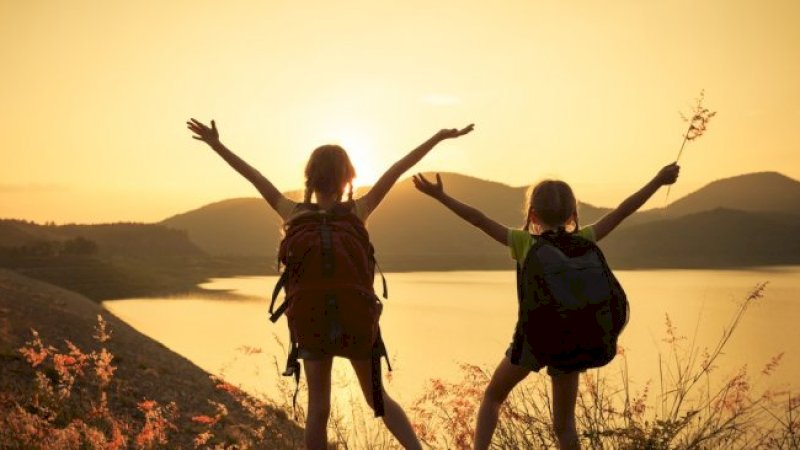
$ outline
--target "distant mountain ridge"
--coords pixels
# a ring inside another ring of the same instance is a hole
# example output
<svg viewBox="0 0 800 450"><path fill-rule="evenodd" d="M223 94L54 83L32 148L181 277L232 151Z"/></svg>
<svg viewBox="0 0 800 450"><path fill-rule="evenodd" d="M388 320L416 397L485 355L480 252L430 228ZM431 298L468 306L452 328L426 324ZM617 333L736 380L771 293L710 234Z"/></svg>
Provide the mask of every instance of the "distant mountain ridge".
<svg viewBox="0 0 800 450"><path fill-rule="evenodd" d="M63 241L79 237L87 239L98 244L99 251L107 255L122 254L129 256L149 256L155 253L168 253L175 255L195 256L205 254L202 250L190 240L186 231L156 224L124 223L86 225L80 224L56 225L43 225L20 220L0 219L0 247L13 247L39 241Z"/></svg>
<svg viewBox="0 0 800 450"><path fill-rule="evenodd" d="M800 182L776 172L759 172L721 179L715 181L669 205L668 211L670 216L677 217L684 215L700 212L715 208L723 208L751 212L786 212L794 214L800 214Z"/></svg>
<svg viewBox="0 0 800 450"><path fill-rule="evenodd" d="M25 220L0 220L0 268L4 268L79 292L97 301L114 298L126 298L158 294L165 295L194 290L198 284L212 276L254 273L264 271L265 264L261 261L233 260L210 256L189 240L187 232L156 224L124 223L88 225L40 225Z"/></svg>
<svg viewBox="0 0 800 450"><path fill-rule="evenodd" d="M648 222L611 233L601 244L609 261L616 267L633 268L647 267L652 268L726 268L751 266L800 264L800 215L772 212L749 212L720 208L674 218Z"/></svg>
<svg viewBox="0 0 800 450"><path fill-rule="evenodd" d="M800 182L776 172L760 172L717 180L675 201L665 209L654 209L636 213L602 243L612 265L619 267L721 267L774 264L800 264L800 254L795 245L800 234ZM97 244L97 256L105 262L102 268L93 261L81 271L99 274L87 278L86 286L97 286L97 275L109 280L124 276L110 265L135 268L150 280L165 279L160 285L174 283L179 275L189 280L209 271L218 263L226 265L226 273L252 266L248 273L261 273L276 268L275 256L281 236L281 220L261 198L236 198L213 203L169 218L157 224L124 223L87 225L42 225L20 220L0 220L0 259L7 258L5 267L16 267L13 248L32 243L58 243L86 239ZM404 179L395 186L369 220L368 225L381 267L387 270L499 269L513 267L506 250L429 198L416 191L410 179ZM483 211L492 218L510 227L521 227L527 187L516 187L453 173L442 173L447 192ZM610 210L583 203L578 206L581 225L593 223ZM43 278L52 281L76 279L72 272L64 272L57 278ZM291 198L299 198L300 192L291 192ZM173 265L181 270L172 274Z"/></svg>
<svg viewBox="0 0 800 450"><path fill-rule="evenodd" d="M620 267L724 267L740 265L800 264L800 253L785 243L797 238L796 227L800 222L800 182L775 172L760 172L718 180L674 202L665 209L656 209L636 213L602 244L613 265ZM370 218L368 226L383 269L397 270L488 269L510 267L512 263L506 250L432 200L417 192L408 178L398 183ZM220 255L255 255L274 258L281 234L279 218L261 198L238 198L215 203L163 220L160 225L186 230L190 239L208 253ZM515 187L453 173L441 173L447 192L483 211L489 216L508 226L518 227L522 225L526 187ZM580 203L579 209L581 224L592 224L611 209ZM656 242L675 244L654 255L652 245L644 236ZM771 250L756 258L748 259L748 248ZM737 229L735 236L720 231ZM696 252L703 247L703 255Z"/></svg>

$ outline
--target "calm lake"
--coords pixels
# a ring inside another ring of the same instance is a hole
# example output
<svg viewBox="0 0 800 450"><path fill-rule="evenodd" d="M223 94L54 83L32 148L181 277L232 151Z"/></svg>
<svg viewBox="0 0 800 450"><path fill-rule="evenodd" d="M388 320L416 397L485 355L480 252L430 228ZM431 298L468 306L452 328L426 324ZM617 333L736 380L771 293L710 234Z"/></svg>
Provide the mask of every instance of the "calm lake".
<svg viewBox="0 0 800 450"><path fill-rule="evenodd" d="M786 386L800 378L800 357L796 348L800 323L800 266L739 270L665 270L615 271L631 302L631 319L621 339L633 383L641 386L649 380L659 382L659 358L668 358L668 345L664 342L666 314L686 339L679 342L687 348L694 340L700 348L714 346L747 294L759 282L769 281L764 296L748 309L713 374L719 380L745 365L760 385ZM419 396L430 378L456 380L459 376L459 363L468 362L492 369L500 361L511 337L516 317L515 281L513 271L464 271L452 272L387 273L390 297L386 302L381 326L395 368L387 389L405 404ZM289 341L285 319L274 325L267 320L268 297L277 277L218 278L206 284L204 288L230 290L240 297L214 296L106 301L105 307L143 333L159 341L211 373L224 373L227 380L252 392L277 395L278 364L282 371L286 353L279 343ZM337 360L334 366L336 385L346 384L353 375L346 360ZM758 377L766 362L785 351L779 369L768 378ZM602 370L612 378L621 370L617 360ZM262 349L261 353L244 352L243 347Z"/></svg>

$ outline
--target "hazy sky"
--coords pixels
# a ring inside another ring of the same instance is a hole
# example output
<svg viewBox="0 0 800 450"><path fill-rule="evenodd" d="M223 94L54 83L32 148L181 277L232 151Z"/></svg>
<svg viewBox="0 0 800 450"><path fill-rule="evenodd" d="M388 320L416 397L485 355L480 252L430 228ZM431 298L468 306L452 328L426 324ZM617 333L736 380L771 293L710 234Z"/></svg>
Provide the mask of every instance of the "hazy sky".
<svg viewBox="0 0 800 450"><path fill-rule="evenodd" d="M0 1L0 152L0 216L59 222L154 221L224 198L257 195L254 189L185 129L186 118L216 119L224 142L284 190L299 189L307 155L318 145L335 141L348 149L364 184L440 128L477 123L474 134L440 145L417 169L454 171L513 185L526 185L543 176L559 176L572 184L583 201L610 207L635 190L676 155L686 125L679 116L704 87L707 106L718 111L706 135L686 148L682 177L670 196L675 199L717 178L772 169L800 179L800 6L798 0L618 1L270 1ZM663 194L649 205L662 206Z"/></svg>

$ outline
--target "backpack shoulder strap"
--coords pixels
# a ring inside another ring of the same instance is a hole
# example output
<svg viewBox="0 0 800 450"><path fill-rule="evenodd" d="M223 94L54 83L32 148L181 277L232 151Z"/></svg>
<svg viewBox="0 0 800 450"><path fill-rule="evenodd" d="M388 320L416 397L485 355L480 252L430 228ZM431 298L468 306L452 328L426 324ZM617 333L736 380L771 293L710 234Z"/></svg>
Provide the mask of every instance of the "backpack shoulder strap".
<svg viewBox="0 0 800 450"><path fill-rule="evenodd" d="M337 214L343 214L341 215L350 214L355 214L355 200L349 200L344 202L339 202L330 210Z"/></svg>
<svg viewBox="0 0 800 450"><path fill-rule="evenodd" d="M525 273L527 270L529 265L534 263L535 256L538 250L542 247L548 245L554 245L546 236L538 235L532 235L532 243L528 251L524 260L520 264L518 261L518 266L521 273Z"/></svg>

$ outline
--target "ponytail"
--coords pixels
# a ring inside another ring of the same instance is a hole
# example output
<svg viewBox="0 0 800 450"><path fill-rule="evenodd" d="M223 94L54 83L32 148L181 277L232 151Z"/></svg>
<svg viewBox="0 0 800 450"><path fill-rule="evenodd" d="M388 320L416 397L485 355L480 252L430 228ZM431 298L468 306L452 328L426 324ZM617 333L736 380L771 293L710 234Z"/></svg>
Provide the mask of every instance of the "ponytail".
<svg viewBox="0 0 800 450"><path fill-rule="evenodd" d="M527 232L530 232L531 214L530 204L529 206L526 214L526 218L524 223L522 229Z"/></svg>
<svg viewBox="0 0 800 450"><path fill-rule="evenodd" d="M304 203L310 203L313 191L310 180L306 180L305 186L304 197Z"/></svg>

